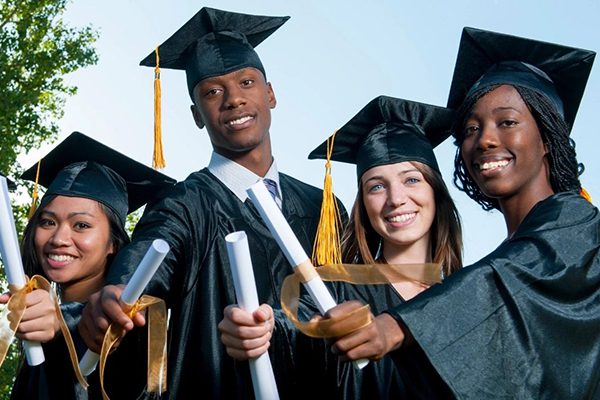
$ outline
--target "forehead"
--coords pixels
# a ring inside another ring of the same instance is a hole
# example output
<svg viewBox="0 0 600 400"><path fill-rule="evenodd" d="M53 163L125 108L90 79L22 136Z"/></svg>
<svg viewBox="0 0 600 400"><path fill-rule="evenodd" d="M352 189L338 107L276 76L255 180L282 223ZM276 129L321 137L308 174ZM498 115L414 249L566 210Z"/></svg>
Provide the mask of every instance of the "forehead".
<svg viewBox="0 0 600 400"><path fill-rule="evenodd" d="M51 212L55 214L87 213L93 215L104 214L102 207L98 201L82 197L75 197L58 195L47 204L41 212Z"/></svg>
<svg viewBox="0 0 600 400"><path fill-rule="evenodd" d="M523 107L527 108L527 105L515 87L511 85L500 85L484 95L474 104L471 110L471 114L479 111L492 109L490 111L500 110L505 108L522 109Z"/></svg>
<svg viewBox="0 0 600 400"><path fill-rule="evenodd" d="M206 78L200 81L196 87L206 85L233 80L235 80L246 77L251 77L256 79L261 78L266 81L264 76L261 71L253 67L245 67L247 68L238 69L228 73L221 75L214 76Z"/></svg>

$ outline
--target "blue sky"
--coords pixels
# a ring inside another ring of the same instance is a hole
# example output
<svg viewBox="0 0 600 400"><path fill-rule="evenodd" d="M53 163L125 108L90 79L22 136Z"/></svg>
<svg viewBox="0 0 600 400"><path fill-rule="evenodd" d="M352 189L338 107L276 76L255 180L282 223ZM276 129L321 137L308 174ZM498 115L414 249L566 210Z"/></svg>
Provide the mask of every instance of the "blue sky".
<svg viewBox="0 0 600 400"><path fill-rule="evenodd" d="M166 39L203 6L254 14L291 16L290 20L257 48L277 97L271 129L273 152L280 170L316 186L322 186L324 167L322 161L307 159L308 153L373 98L381 94L445 106L462 27L469 26L599 51L600 47L600 4L597 0L501 1L409 1L300 0L207 1L105 0L100 2L76 1L69 5L66 17L74 25L92 24L101 34L96 46L100 57L99 64L68 76L68 82L79 87L78 94L68 99L64 118L60 121L61 139L73 131L80 131L146 164L151 164L153 113L153 69L138 66L140 60ZM163 137L167 167L164 172L179 180L208 164L211 148L206 132L196 127L191 116L184 73L162 70L163 110ZM448 140L436 149L441 169L463 219L465 235L465 262L474 262L497 246L504 238L506 233L501 213L485 212L451 184L455 146ZM600 146L599 129L593 122L600 109L600 72L595 64L571 135L577 144L578 159L587 166L582 181L597 203L600 199L600 162L595 153ZM348 208L352 205L356 189L355 169L352 165L333 163L334 190ZM25 167L48 151L48 147L19 158Z"/></svg>

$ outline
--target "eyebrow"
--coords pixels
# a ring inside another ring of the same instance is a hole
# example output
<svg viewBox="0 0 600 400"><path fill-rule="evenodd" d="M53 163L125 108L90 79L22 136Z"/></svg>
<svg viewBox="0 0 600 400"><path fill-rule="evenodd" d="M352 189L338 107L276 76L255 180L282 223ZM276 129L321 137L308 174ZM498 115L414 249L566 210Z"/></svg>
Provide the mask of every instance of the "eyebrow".
<svg viewBox="0 0 600 400"><path fill-rule="evenodd" d="M420 171L416 168L413 168L405 170L399 172L398 175L405 175L412 172L416 172L420 173ZM364 181L364 183L366 183L372 180L379 180L383 179L383 176L381 175L377 175L373 176Z"/></svg>
<svg viewBox="0 0 600 400"><path fill-rule="evenodd" d="M497 112L510 110L515 111L519 113L521 113L521 111L511 106L501 106L493 109L492 112Z"/></svg>

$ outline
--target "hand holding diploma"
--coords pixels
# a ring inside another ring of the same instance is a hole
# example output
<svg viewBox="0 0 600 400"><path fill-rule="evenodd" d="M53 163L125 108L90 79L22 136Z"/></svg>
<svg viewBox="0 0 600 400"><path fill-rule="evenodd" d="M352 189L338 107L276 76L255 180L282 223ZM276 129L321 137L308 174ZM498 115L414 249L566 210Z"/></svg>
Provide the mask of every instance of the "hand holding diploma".
<svg viewBox="0 0 600 400"><path fill-rule="evenodd" d="M23 268L12 209L8 192L7 179L0 175L0 254L2 258L5 273L9 284L16 290L23 288L27 284ZM39 342L23 341L23 345L27 359L28 364L33 366L41 364L45 361L43 350Z"/></svg>
<svg viewBox="0 0 600 400"><path fill-rule="evenodd" d="M230 234L225 237L227 247L237 300L240 307L247 312L252 312L259 308L259 304L253 272L247 238L245 233L241 231ZM250 359L249 362L255 397L258 400L280 399L278 393L273 371L268 352L266 351L255 359Z"/></svg>
<svg viewBox="0 0 600 400"><path fill-rule="evenodd" d="M155 239L152 243L145 255L136 269L129 282L121 294L120 301L123 309L130 308L139 299L148 283L162 262L169 250L169 246L163 239ZM83 374L87 376L94 371L98 362L100 356L96 353L88 350L81 359L80 364L80 368Z"/></svg>
<svg viewBox="0 0 600 400"><path fill-rule="evenodd" d="M303 282L304 286L319 309L322 315L332 308L336 306L336 303L323 282L312 265L309 258L278 207L261 180L247 190L248 195L256 206L261 216L267 225L269 230L276 240L287 259L297 272L299 271L303 276ZM353 362L356 368L362 368L368 364L368 360L357 360Z"/></svg>

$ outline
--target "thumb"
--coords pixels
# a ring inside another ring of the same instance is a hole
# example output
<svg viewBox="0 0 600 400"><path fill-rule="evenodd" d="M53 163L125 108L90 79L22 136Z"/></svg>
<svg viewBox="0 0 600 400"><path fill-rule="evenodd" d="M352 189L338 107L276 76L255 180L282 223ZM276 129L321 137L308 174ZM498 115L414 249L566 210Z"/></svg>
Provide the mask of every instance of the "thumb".
<svg viewBox="0 0 600 400"><path fill-rule="evenodd" d="M256 322L265 322L273 318L273 312L272 308L268 305L266 304L262 304L258 309L254 311L253 315Z"/></svg>

